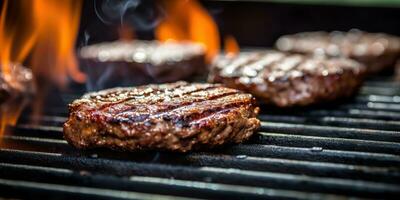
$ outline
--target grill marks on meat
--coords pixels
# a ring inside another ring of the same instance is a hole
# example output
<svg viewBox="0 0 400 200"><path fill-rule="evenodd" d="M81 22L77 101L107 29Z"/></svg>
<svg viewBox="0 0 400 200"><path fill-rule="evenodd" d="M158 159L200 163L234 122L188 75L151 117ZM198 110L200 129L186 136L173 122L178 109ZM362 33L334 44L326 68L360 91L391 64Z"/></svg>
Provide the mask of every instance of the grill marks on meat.
<svg viewBox="0 0 400 200"><path fill-rule="evenodd" d="M356 30L351 30L347 32L334 31L329 33L327 32L307 32L283 36L277 40L276 47L280 50L294 53L313 54L334 57L346 57L354 59L362 63L366 66L369 73L375 73L385 69L388 67L392 67L396 60L400 55L400 38L392 35L380 33L369 33Z"/></svg>
<svg viewBox="0 0 400 200"><path fill-rule="evenodd" d="M342 58L314 58L298 54L289 54L270 50L272 51L263 51L243 52L236 56L221 56L216 59L213 65L209 80L213 82L218 82L230 87L246 91L251 93L267 104L274 104L281 107L294 106L302 106L352 95L359 87L365 72L365 67L353 60Z"/></svg>
<svg viewBox="0 0 400 200"><path fill-rule="evenodd" d="M213 84L189 84L185 82L178 82L169 84L140 86L135 88L115 88L85 95L80 99L73 102L70 106L70 116L64 127L64 136L70 143L79 148L100 147L106 147L123 150L154 149L170 150L183 152L193 149L198 149L204 146L211 147L226 143L238 143L250 137L255 129L259 127L259 121L255 118L259 110L254 104L254 98L249 94L245 94L236 90Z"/></svg>

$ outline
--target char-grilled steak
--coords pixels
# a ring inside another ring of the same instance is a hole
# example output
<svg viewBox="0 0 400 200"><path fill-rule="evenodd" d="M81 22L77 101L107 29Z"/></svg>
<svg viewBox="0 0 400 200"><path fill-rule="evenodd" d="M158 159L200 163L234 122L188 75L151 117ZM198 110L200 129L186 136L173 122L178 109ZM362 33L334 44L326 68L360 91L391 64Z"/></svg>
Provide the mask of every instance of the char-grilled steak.
<svg viewBox="0 0 400 200"><path fill-rule="evenodd" d="M81 99L75 100L69 107L70 113L68 121L64 125L64 137L71 144L79 148L105 147L120 150L139 150L152 149L185 152L190 150L205 149L228 143L239 143L249 138L261 123L256 118L259 108L255 106L255 99L249 94L243 93L237 90L223 87L218 84L191 84L184 82L175 83L110 89L84 95Z"/></svg>
<svg viewBox="0 0 400 200"><path fill-rule="evenodd" d="M80 52L81 64L83 68L89 75L89 79L88 83L91 90L97 90L120 86L125 86L140 85L152 83L159 83L172 82L180 80L187 80L196 75L207 72L205 60L205 50L200 44L189 42L172 42L142 41L137 40L135 41L124 41L106 42L83 47Z"/></svg>
<svg viewBox="0 0 400 200"><path fill-rule="evenodd" d="M213 64L212 71L209 78L210 82L222 83L228 87L239 89L253 94L259 100L267 104L273 104L280 107L300 106L304 106L350 96L358 89L362 81L365 70L365 67L356 61L344 58L315 58L298 54L289 54L276 51L268 50L266 51L256 51L242 52L235 56L221 56L217 58Z"/></svg>
<svg viewBox="0 0 400 200"><path fill-rule="evenodd" d="M396 60L400 55L400 38L392 35L381 33L369 33L356 30L352 30L348 32L344 32L334 31L329 33L327 32L307 32L283 36L277 40L276 46L279 50L292 52L295 53L312 54L323 55L331 57L346 57L354 59L364 64L367 68L368 73L375 73L383 70L387 68L392 68Z"/></svg>

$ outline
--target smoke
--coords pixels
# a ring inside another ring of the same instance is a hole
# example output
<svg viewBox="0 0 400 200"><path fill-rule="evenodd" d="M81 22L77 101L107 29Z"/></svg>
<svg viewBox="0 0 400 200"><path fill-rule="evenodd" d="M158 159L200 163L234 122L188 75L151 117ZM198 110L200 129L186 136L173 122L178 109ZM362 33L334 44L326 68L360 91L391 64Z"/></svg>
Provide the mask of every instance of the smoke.
<svg viewBox="0 0 400 200"><path fill-rule="evenodd" d="M84 15L84 24L80 33L79 41L77 45L79 49L85 46L106 41L112 41L120 38L121 36L118 31L118 25L120 28L127 27L133 28L135 39L153 39L153 31L163 17L163 9L157 4L155 0L94 0L86 5L86 9L87 15ZM134 76L145 72L130 69L133 68L120 63L100 63L89 61L84 59L80 59L80 65L82 70L86 72L88 79L86 83L86 87L88 91L98 90L111 87L116 85L121 86L128 86L134 84L140 84L145 82L150 77L144 76Z"/></svg>
<svg viewBox="0 0 400 200"><path fill-rule="evenodd" d="M160 20L160 14L162 14L162 9L155 4L154 0L121 0L117 1L113 0L94 0L94 7L96 15L104 24L110 25L119 23L120 25L125 24L131 25L135 30L140 31L150 31L156 27Z"/></svg>

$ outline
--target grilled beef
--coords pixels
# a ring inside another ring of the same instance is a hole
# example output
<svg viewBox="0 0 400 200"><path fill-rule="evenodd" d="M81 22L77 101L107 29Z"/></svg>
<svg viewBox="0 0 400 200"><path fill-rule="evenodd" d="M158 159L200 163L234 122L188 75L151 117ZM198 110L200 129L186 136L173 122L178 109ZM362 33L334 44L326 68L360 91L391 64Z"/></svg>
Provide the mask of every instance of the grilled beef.
<svg viewBox="0 0 400 200"><path fill-rule="evenodd" d="M185 152L193 149L210 148L227 143L239 143L249 138L260 125L259 120L255 118L259 109L255 106L253 97L249 94L242 93L237 90L223 87L217 84L191 84L184 82L178 82L167 84L109 89L93 93L89 93L69 105L70 114L68 120L64 125L64 137L71 144L78 148L104 147L121 150L130 150L153 149Z"/></svg>
<svg viewBox="0 0 400 200"><path fill-rule="evenodd" d="M400 38L395 36L381 33L368 33L357 30L352 30L348 32L342 32L336 31L328 33L326 32L307 32L284 36L278 39L276 45L279 50L297 53L301 53L323 55L334 57L342 56L354 59L364 64L367 68L368 73L375 73L383 70L387 68L392 68L396 60L400 55Z"/></svg>
<svg viewBox="0 0 400 200"><path fill-rule="evenodd" d="M97 44L85 47L81 49L80 54L83 70L89 74L89 79L88 83L90 89L95 90L119 86L124 86L141 85L151 83L160 83L176 81L184 79L189 79L194 75L207 72L205 61L205 52L203 47L199 44L188 42L166 42L162 43L157 41L134 41L130 42L124 41L116 41Z"/></svg>
<svg viewBox="0 0 400 200"><path fill-rule="evenodd" d="M242 90L252 94L260 100L267 104L273 104L280 107L299 106L303 106L349 96L353 94L359 87L362 81L365 69L361 64L353 60L342 58L333 58L329 59L321 58L313 58L308 56L297 54L288 54L276 51L254 51L250 52L243 52L235 56L221 56L216 59L213 65L209 80L212 82L223 83L225 86Z"/></svg>
<svg viewBox="0 0 400 200"><path fill-rule="evenodd" d="M20 65L16 64L10 64L9 71L8 73L0 72L0 104L9 101L15 101L15 99L20 98L31 96L35 92L33 81L33 76L31 70Z"/></svg>

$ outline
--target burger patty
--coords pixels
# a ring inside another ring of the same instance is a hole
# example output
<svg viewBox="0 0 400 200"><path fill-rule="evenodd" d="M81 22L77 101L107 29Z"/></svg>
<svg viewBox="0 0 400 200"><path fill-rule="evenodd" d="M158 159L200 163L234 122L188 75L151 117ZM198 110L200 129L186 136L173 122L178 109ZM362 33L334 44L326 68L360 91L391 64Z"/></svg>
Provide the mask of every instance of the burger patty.
<svg viewBox="0 0 400 200"><path fill-rule="evenodd" d="M133 41L124 41L106 42L83 47L80 52L81 64L83 68L89 75L89 80L88 84L92 85L91 89L97 90L107 88L119 86L125 86L140 85L152 83L161 83L177 81L184 79L186 80L191 78L195 75L207 72L205 60L205 52L204 47L196 43L188 42L172 42L142 41L137 40Z"/></svg>
<svg viewBox="0 0 400 200"><path fill-rule="evenodd" d="M153 149L185 152L190 150L203 148L207 149L227 143L239 143L249 138L260 125L260 121L256 118L259 108L255 106L255 99L249 94L243 93L237 90L223 87L218 84L191 84L184 82L142 86L138 87L115 88L87 94L69 105L70 116L68 120L64 125L64 137L71 144L78 148L105 147L120 150L130 150Z"/></svg>
<svg viewBox="0 0 400 200"><path fill-rule="evenodd" d="M382 33L369 33L356 30L352 30L348 32L342 32L336 31L328 33L329 32L307 32L283 36L277 40L276 47L282 51L288 51L294 53L325 55L331 57L338 57L340 56L354 59L364 64L367 68L368 73L375 73L383 70L387 68L392 68L396 60L400 55L400 38L395 36Z"/></svg>
<svg viewBox="0 0 400 200"><path fill-rule="evenodd" d="M313 58L308 56L297 54L289 54L276 51L260 51L242 52L235 56L221 56L217 58L213 64L209 79L211 82L222 83L228 87L239 89L253 94L259 100L267 104L273 104L280 107L303 106L349 96L356 92L361 84L365 71L365 67L356 61L344 58Z"/></svg>
<svg viewBox="0 0 400 200"><path fill-rule="evenodd" d="M1 72L0 75L0 104L7 102L12 102L22 98L29 97L33 96L35 89L33 81L33 76L31 70L21 65L17 64L10 64L9 69L9 73Z"/></svg>

